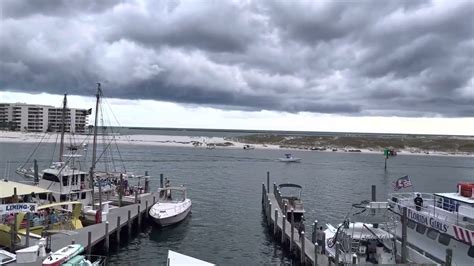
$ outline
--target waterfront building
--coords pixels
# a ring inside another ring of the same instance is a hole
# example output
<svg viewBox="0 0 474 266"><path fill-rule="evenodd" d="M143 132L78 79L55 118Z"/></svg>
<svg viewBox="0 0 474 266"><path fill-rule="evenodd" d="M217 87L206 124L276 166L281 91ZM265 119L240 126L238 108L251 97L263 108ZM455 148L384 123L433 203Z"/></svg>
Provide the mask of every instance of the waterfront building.
<svg viewBox="0 0 474 266"><path fill-rule="evenodd" d="M35 132L53 132L60 131L62 118L62 109L47 105L35 105L20 103L0 103L0 129L4 129L16 131ZM68 108L66 110L65 123L65 131L73 133L85 133L86 126L88 121L88 116L91 110L86 109Z"/></svg>

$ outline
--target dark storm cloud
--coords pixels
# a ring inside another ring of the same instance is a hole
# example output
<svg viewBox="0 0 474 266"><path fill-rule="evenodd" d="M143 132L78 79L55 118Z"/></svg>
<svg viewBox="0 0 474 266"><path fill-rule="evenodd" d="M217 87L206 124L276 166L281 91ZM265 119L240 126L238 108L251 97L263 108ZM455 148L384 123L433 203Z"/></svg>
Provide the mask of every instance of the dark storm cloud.
<svg viewBox="0 0 474 266"><path fill-rule="evenodd" d="M177 1L7 1L0 2L3 14L0 33L0 88L9 91L64 93L92 96L96 81L102 81L107 96L128 99L149 99L212 106L223 109L262 110L392 116L474 116L474 1L361 1L357 2L337 1Z"/></svg>

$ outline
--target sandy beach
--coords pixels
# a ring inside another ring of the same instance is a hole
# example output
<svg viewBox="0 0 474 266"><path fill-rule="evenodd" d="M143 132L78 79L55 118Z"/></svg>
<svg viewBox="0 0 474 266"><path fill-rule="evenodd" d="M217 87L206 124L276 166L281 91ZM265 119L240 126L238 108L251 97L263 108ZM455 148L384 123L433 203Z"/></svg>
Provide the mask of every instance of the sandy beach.
<svg viewBox="0 0 474 266"><path fill-rule="evenodd" d="M105 136L98 136L99 140L108 142L115 141L119 145L133 145L166 146L223 149L244 149L244 145L250 145L251 148L249 152L254 149L294 150L312 152L316 152L361 153L365 154L370 153L375 154L379 154L383 153L382 149L372 148L336 147L311 147L303 145L280 145L243 142L221 137L187 136L155 135L109 135ZM52 143L59 142L59 134L53 133L39 133L4 131L0 131L0 143ZM474 153L464 152L450 152L431 150L421 150L414 148L410 149L400 149L396 151L400 155L446 156L453 156L474 157ZM65 138L65 143L73 143L77 145L86 144L91 145L93 136L84 134L76 134L72 135L66 133Z"/></svg>

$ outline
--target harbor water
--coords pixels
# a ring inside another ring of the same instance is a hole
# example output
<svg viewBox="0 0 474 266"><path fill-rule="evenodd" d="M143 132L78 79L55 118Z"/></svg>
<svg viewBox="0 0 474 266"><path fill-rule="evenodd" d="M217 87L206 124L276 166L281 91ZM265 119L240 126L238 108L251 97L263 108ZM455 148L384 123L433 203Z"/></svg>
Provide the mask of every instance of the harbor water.
<svg viewBox="0 0 474 266"><path fill-rule="evenodd" d="M393 192L392 182L402 176L409 175L413 184L413 190L423 192L444 192L455 191L457 181L474 181L474 159L466 157L403 155L388 159L388 169L384 172L384 158L381 154L342 153L305 151L291 151L295 157L303 158L301 163L280 163L277 158L283 156L284 150L272 150L214 149L133 145L122 145L119 151L127 171L142 175L146 169L151 176L151 188L159 186L159 173L170 179L172 185L185 185L188 189L188 195L193 202L192 215L182 223L172 227L160 229L151 227L144 230L129 243L110 254L109 261L112 265L164 265L169 249L220 265L254 265L292 263L290 259L270 237L263 224L261 205L261 185L266 179L266 172L270 171L272 183L292 182L302 185L304 189L302 195L307 213L305 222L308 232L314 219L318 219L320 224L342 222L352 203L370 199L371 185L377 185L377 200L385 200L388 193ZM0 173L12 180L22 180L14 172L26 159L36 144L0 143ZM53 144L42 144L42 152L37 152L34 158L38 159L41 169L47 166L52 159ZM123 165L119 160L112 164ZM10 170L6 171L8 160Z"/></svg>

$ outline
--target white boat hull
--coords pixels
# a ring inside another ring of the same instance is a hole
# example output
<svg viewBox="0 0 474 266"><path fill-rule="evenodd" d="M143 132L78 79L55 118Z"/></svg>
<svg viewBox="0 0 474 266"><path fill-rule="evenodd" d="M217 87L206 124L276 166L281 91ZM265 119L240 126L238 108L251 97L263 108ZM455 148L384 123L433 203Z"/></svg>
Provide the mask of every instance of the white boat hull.
<svg viewBox="0 0 474 266"><path fill-rule="evenodd" d="M184 203L184 206L177 211L173 213L168 213L164 215L158 215L159 211L159 207L155 204L150 210L150 216L156 224L162 227L163 227L178 223L185 219L187 217L191 210L191 206L192 206L191 202L188 198ZM162 203L158 203L156 204L160 204Z"/></svg>
<svg viewBox="0 0 474 266"><path fill-rule="evenodd" d="M300 162L301 160L301 158L279 158L279 161L282 162Z"/></svg>

